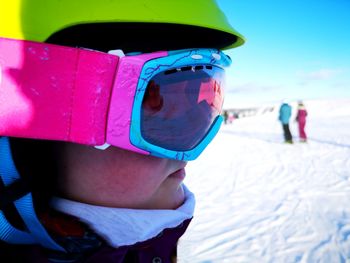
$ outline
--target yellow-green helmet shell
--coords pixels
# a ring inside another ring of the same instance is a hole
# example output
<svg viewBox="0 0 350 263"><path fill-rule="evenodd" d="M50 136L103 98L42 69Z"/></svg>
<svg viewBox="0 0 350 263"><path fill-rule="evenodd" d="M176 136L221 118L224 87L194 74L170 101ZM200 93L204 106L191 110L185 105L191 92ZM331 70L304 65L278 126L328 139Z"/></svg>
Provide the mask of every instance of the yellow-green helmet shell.
<svg viewBox="0 0 350 263"><path fill-rule="evenodd" d="M42 42L56 32L77 25L83 24L125 22L159 23L182 24L207 28L227 33L232 37L225 48L231 48L239 46L244 43L244 39L228 22L225 16L219 8L214 0L83 0L0 0L0 36L9 38L22 39Z"/></svg>

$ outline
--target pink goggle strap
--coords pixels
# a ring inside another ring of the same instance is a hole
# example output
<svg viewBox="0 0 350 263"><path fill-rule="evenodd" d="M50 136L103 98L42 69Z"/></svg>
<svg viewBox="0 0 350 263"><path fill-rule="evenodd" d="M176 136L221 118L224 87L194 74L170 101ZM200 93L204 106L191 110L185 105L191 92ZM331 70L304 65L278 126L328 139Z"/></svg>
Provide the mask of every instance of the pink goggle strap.
<svg viewBox="0 0 350 263"><path fill-rule="evenodd" d="M7 136L68 141L91 145L100 145L106 142L105 136L108 106L119 57L104 53L82 49L12 39L0 38L0 136Z"/></svg>
<svg viewBox="0 0 350 263"><path fill-rule="evenodd" d="M149 60L164 56L167 56L167 52L162 51L148 54L144 54L135 56L130 56L122 57L119 62L116 79L114 83L109 111L106 140L108 144L143 154L150 154L148 152L138 148L131 144L130 139L132 111L136 89L143 66Z"/></svg>

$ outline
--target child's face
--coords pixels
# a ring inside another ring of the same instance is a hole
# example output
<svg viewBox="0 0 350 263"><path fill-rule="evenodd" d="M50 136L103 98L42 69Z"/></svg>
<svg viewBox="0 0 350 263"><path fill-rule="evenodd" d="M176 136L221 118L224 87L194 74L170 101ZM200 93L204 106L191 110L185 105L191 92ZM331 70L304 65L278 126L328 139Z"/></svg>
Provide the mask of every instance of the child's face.
<svg viewBox="0 0 350 263"><path fill-rule="evenodd" d="M184 200L184 194L182 186L182 181L185 175L184 167L186 166L186 162L160 158L149 156L139 154L114 147L110 147L103 151L88 146L73 144L65 144L62 155L63 163L63 168L58 183L58 187L60 192L64 197L79 201L98 205L116 207L148 209L174 209L180 206Z"/></svg>

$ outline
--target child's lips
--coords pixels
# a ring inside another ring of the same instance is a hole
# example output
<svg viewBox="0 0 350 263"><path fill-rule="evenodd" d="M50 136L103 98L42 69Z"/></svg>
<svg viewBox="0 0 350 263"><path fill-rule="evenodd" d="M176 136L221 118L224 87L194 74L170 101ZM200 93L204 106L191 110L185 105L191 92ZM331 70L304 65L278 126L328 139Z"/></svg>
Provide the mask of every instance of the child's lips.
<svg viewBox="0 0 350 263"><path fill-rule="evenodd" d="M182 169L179 169L169 175L168 177L173 178L179 179L180 180L184 180L184 179L186 175L185 169L184 168L180 168Z"/></svg>

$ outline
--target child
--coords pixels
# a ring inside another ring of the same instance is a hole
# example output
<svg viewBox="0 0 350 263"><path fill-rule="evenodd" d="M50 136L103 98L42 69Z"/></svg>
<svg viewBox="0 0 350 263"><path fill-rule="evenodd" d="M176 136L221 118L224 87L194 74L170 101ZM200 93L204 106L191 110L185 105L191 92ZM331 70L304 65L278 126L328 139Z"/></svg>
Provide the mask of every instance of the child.
<svg viewBox="0 0 350 263"><path fill-rule="evenodd" d="M244 43L243 37L231 27L213 0L179 1L121 1L19 0L1 1L0 31L0 186L0 255L9 262L176 262L176 248L178 240L186 229L193 216L194 196L183 184L187 161L195 159L216 134L222 121L220 114L223 100L223 70L232 62L220 49L236 47Z"/></svg>
<svg viewBox="0 0 350 263"><path fill-rule="evenodd" d="M307 142L307 136L305 131L306 119L307 115L307 111L302 101L299 101L298 104L298 109L296 119L297 123L298 121L299 134L300 142Z"/></svg>

